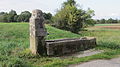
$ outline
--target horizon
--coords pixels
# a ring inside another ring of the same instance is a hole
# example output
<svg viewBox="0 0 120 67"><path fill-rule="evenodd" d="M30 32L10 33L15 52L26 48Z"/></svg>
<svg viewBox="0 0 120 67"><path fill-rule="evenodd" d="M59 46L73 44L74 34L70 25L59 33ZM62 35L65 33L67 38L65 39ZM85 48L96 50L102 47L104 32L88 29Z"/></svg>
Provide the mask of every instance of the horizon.
<svg viewBox="0 0 120 67"><path fill-rule="evenodd" d="M56 12L58 8L59 10L63 2L67 1L66 0L62 0L58 1L59 0L54 0L50 1L44 0L39 1L39 0L34 1L30 0L21 0L23 1L14 0L10 1L6 0L1 0L0 5L0 12L8 12L12 9L16 11L17 13L18 14L19 14L23 11L28 11L32 12L32 10L37 9L39 9L43 11L44 12L48 13L50 12L53 16ZM94 15L93 19L104 19L102 18L107 19L111 18L116 19L120 19L120 12L119 5L120 7L119 3L120 1L118 0L113 0L115 1L109 0L104 0L106 1L102 0L100 1L84 0L79 0L81 1L75 0L79 6L83 7L81 8L85 10L89 8L95 11L95 17ZM48 6L50 7L47 7Z"/></svg>

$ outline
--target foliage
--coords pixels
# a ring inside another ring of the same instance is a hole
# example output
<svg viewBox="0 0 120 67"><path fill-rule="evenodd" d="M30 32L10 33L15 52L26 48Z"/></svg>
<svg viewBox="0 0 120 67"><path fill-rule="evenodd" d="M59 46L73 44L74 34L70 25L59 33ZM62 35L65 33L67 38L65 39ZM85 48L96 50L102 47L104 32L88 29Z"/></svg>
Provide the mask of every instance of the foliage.
<svg viewBox="0 0 120 67"><path fill-rule="evenodd" d="M47 20L51 20L52 16L52 14L50 13L43 13L43 17Z"/></svg>
<svg viewBox="0 0 120 67"><path fill-rule="evenodd" d="M31 13L29 11L25 11L23 12L18 16L17 21L20 22L28 22L30 17L31 17Z"/></svg>
<svg viewBox="0 0 120 67"><path fill-rule="evenodd" d="M74 33L78 33L81 29L83 27L83 23L86 24L85 22L88 21L90 22L89 19L90 21L93 14L93 10L88 9L87 11L86 11L82 9L78 9L76 5L76 2L73 0L66 0L68 1L63 3L63 7L59 10L58 10L56 14L53 18L54 24L55 27L66 30L70 31Z"/></svg>
<svg viewBox="0 0 120 67"><path fill-rule="evenodd" d="M45 18L45 23L47 24L51 24L52 22L51 18L52 20L52 14L50 13L43 13L43 17Z"/></svg>
<svg viewBox="0 0 120 67"><path fill-rule="evenodd" d="M0 14L0 21L3 22L9 22L7 21L8 19L7 20L8 13L2 12Z"/></svg>
<svg viewBox="0 0 120 67"><path fill-rule="evenodd" d="M76 1L74 0L66 0L68 1L63 3L63 7L67 6L65 5L76 6Z"/></svg>
<svg viewBox="0 0 120 67"><path fill-rule="evenodd" d="M110 23L108 24L115 23L120 23L120 20L116 19L108 18L110 19L104 19L96 20L96 24L107 24Z"/></svg>
<svg viewBox="0 0 120 67"><path fill-rule="evenodd" d="M16 15L17 15L16 11L12 10L8 13L8 15L7 19L9 20L6 21L11 22L15 22L14 18L15 16Z"/></svg>
<svg viewBox="0 0 120 67"><path fill-rule="evenodd" d="M9 22L7 23L14 22L29 22L29 18L31 17L31 13L28 11L24 11L22 12L18 15L15 10L12 10L10 11L8 13L6 12L0 12L0 22ZM46 23L51 23L52 14L50 13L43 13L44 18L46 19Z"/></svg>

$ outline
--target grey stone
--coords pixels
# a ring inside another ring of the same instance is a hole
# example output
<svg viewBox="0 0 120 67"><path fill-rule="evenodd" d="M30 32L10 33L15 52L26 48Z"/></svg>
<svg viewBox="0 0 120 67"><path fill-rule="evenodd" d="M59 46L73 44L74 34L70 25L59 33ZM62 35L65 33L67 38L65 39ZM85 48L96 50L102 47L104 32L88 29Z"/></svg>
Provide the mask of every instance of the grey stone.
<svg viewBox="0 0 120 67"><path fill-rule="evenodd" d="M29 24L30 24L30 48L32 53L34 54L38 54L42 55L46 53L45 42L44 36L45 37L47 33L44 25L44 19L43 14L41 10L35 9L37 10L33 10L32 12L32 16L31 16Z"/></svg>
<svg viewBox="0 0 120 67"><path fill-rule="evenodd" d="M89 49L95 47L96 45L96 38L92 37L88 37L84 38L80 38L68 39L64 39L52 40L46 41L47 55L62 55L76 52Z"/></svg>

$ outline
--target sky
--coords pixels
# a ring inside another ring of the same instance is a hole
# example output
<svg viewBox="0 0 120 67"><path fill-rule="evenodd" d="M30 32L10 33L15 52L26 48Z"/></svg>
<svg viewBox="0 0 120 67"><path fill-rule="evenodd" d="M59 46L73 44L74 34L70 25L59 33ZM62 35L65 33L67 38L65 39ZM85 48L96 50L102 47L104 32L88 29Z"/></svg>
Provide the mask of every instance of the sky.
<svg viewBox="0 0 120 67"><path fill-rule="evenodd" d="M65 0L0 0L0 12L5 11L3 12L8 12L12 9L16 11L17 11L18 14L23 11L30 11L30 12L35 9L39 9L43 11L44 12L49 12L53 14L53 16L56 12L58 8L59 10L61 6L64 1L67 1ZM106 19L111 18L116 19L120 19L120 0L75 0L79 6L83 8L85 11L88 7L89 8L95 11L95 16L92 18L96 19L100 19L104 18Z"/></svg>

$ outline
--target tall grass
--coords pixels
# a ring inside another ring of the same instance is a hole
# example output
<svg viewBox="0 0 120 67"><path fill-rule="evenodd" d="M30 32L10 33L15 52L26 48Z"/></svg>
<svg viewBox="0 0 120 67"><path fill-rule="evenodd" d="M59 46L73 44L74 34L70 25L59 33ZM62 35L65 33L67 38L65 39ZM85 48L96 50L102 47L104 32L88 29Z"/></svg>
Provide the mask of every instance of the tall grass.
<svg viewBox="0 0 120 67"><path fill-rule="evenodd" d="M0 53L3 54L10 54L12 50L14 53L14 49L15 51L17 50L21 50L27 48L29 48L29 30L28 26L29 27L28 23L8 23L10 24L5 23L1 23L0 26ZM47 40L54 39L69 38L80 37L79 35L66 31L65 31L58 29L55 28L48 25L46 25L47 31L48 29L49 34L46 38Z"/></svg>
<svg viewBox="0 0 120 67"><path fill-rule="evenodd" d="M91 30L86 32L82 32L81 36L90 36L91 37L92 36L97 38L97 41L98 47L107 48L116 49L120 49L120 38L119 33L120 35L120 30L110 29L96 29L98 30L91 31Z"/></svg>

